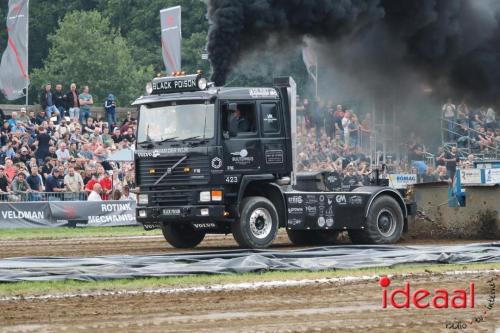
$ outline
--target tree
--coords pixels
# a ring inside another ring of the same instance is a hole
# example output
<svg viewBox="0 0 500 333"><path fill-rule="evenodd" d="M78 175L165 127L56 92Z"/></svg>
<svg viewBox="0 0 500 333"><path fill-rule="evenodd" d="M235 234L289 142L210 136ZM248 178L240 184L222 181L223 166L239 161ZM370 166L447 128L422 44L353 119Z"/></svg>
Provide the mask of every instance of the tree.
<svg viewBox="0 0 500 333"><path fill-rule="evenodd" d="M114 29L110 28L109 20L96 11L75 11L66 15L63 20L59 22L59 27L54 34L49 36L48 41L52 44L42 69L34 69L31 77L33 85L40 89L45 82L62 83L67 90L70 83L75 82L78 87L88 84L96 102L103 102L108 93L112 93L117 97L119 105L128 105L137 97L143 93L145 85L153 76L152 67L138 66L134 63L130 50L125 39Z"/></svg>

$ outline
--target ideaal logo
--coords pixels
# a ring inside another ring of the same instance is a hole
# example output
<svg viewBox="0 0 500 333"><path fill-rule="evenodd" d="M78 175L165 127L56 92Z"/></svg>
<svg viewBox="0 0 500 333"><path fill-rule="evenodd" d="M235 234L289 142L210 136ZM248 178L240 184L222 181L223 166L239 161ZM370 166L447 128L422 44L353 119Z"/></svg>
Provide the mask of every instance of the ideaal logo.
<svg viewBox="0 0 500 333"><path fill-rule="evenodd" d="M475 286L474 282L469 283L468 290L464 288L459 288L449 291L442 288L434 289L433 291L423 288L419 288L413 291L411 289L410 282L405 282L404 288L396 288L387 290L391 283L390 277L382 276L379 280L379 284L382 288L382 308L387 308L391 306L397 309L408 308L412 307L418 309L432 308L437 309L476 309ZM450 329L465 329L476 323L484 322L495 303L496 286L493 277L486 281L489 292L487 300L487 304L477 309L482 308L471 319L464 320L445 321L445 328Z"/></svg>
<svg viewBox="0 0 500 333"><path fill-rule="evenodd" d="M388 308L388 300L392 307L401 309L402 308L410 308L410 303L416 308L421 309L431 307L438 309L451 307L456 309L460 308L475 307L474 283L472 281L469 285L469 293L467 293L466 289L453 289L451 293L444 289L436 289L432 292L423 288L419 288L412 292L410 286L410 282L405 282L404 288L396 288L389 292L387 288L391 285L391 280L385 276L380 278L379 285L383 288L382 293L382 308ZM397 296L401 296L402 302L398 302L396 299Z"/></svg>

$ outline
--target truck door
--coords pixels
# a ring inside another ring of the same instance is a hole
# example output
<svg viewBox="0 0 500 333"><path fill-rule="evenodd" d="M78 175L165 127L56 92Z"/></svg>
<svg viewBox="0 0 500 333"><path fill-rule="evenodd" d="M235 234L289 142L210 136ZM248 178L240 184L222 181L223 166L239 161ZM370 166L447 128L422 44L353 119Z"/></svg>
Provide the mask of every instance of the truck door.
<svg viewBox="0 0 500 333"><path fill-rule="evenodd" d="M259 125L255 101L249 101L227 102L222 102L222 116L224 160L223 162L224 168L228 173L238 175L256 173L260 173L262 162L262 155L259 134Z"/></svg>
<svg viewBox="0 0 500 333"><path fill-rule="evenodd" d="M261 101L258 106L260 115L261 137L261 148L265 167L268 172L275 173L284 172L284 170L286 160L284 132L282 125L281 113L279 109L280 105L277 101Z"/></svg>

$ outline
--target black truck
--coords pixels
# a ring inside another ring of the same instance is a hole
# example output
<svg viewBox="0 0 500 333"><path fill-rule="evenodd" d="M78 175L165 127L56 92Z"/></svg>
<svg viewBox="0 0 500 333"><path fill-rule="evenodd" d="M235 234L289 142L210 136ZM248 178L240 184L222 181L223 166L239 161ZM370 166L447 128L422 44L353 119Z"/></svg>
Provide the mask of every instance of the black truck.
<svg viewBox="0 0 500 333"><path fill-rule="evenodd" d="M285 228L291 241L296 245L333 243L340 231L347 230L353 243L389 244L398 241L407 224L407 219L413 210L414 205L406 201L399 191L381 185L377 176L373 186L358 187L348 191L331 191L327 185L328 172L296 174L296 85L291 77L274 78L274 86L265 88L229 87L214 87L200 74L154 78L147 88L147 95L139 98L133 104L138 106L137 146L135 151L136 179L139 189L137 211L137 220L147 229L161 228L167 241L174 247L187 248L197 246L207 233L232 234L239 245L246 248L265 248L273 243L279 228Z"/></svg>

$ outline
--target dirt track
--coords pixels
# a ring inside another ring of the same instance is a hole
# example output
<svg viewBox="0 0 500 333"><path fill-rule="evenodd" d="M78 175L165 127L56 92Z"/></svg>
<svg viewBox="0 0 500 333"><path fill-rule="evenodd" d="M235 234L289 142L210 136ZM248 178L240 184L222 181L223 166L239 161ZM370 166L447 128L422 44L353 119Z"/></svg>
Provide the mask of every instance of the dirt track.
<svg viewBox="0 0 500 333"><path fill-rule="evenodd" d="M63 257L72 256L93 256L123 254L151 254L181 252L180 250L172 248L165 240L162 236L133 236L131 237L100 237L67 239L45 240L0 240L0 258L15 257L40 256L59 256ZM202 243L194 250L198 251L205 250L212 250L235 249L237 246L232 235L207 235ZM450 240L404 240L398 244L404 245L425 244L437 244L442 245L447 244L480 242L482 241ZM288 239L286 233L280 232L271 248L278 249L294 248Z"/></svg>
<svg viewBox="0 0 500 333"><path fill-rule="evenodd" d="M422 287L432 290L439 287L449 290L467 287L470 281L474 281L476 286L476 307L472 309L381 309L381 289L375 280L347 284L338 282L299 287L284 287L241 291L193 292L185 293L66 298L54 300L40 300L0 301L0 332L179 332L396 332L449 332L458 331L445 328L446 321L463 320L469 327L461 332L495 332L495 324L500 328L500 303L486 313L485 322L470 324L469 320L484 311L490 289L485 282L494 275L484 273L464 276L448 276L432 275L416 278L394 278L390 286L402 287L405 281L410 281L412 290ZM500 285L500 278L496 276L496 286Z"/></svg>

